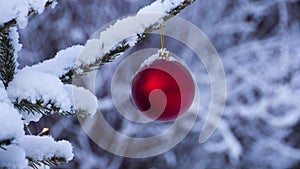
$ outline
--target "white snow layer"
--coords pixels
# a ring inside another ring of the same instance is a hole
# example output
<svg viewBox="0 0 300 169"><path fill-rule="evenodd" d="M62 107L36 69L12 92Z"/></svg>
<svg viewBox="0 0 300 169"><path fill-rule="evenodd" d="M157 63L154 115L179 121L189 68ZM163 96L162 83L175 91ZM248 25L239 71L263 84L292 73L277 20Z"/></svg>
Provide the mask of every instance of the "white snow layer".
<svg viewBox="0 0 300 169"><path fill-rule="evenodd" d="M11 105L1 102L0 103L0 119L2 119L0 125L0 140L11 139L13 139L21 137L23 134L24 136L23 123L21 117L17 111Z"/></svg>
<svg viewBox="0 0 300 169"><path fill-rule="evenodd" d="M164 15L150 15L146 17L143 15L135 15L137 16L132 16L119 20L113 25L109 27L104 31L100 33L99 39L89 39L83 49L82 55L78 59L76 63L76 67L92 64L93 63L114 48L119 46L124 39L126 40L126 44L130 46L134 46L137 41L138 37L137 35L143 33L147 27L156 22ZM83 71L79 68L76 73L80 73ZM125 31L119 31L123 29Z"/></svg>
<svg viewBox="0 0 300 169"><path fill-rule="evenodd" d="M25 152L26 152L26 156L32 158L36 160L41 160L56 157L62 157L69 161L73 159L73 148L71 144L67 141L63 140L59 141L55 141L51 136L40 136L26 135L19 143L22 148L24 148Z"/></svg>
<svg viewBox="0 0 300 169"><path fill-rule="evenodd" d="M18 169L22 169L26 168L28 164L28 160L25 157L25 151L21 148L15 145L11 145L7 146L4 146L5 150L0 148L0 168Z"/></svg>
<svg viewBox="0 0 300 169"><path fill-rule="evenodd" d="M74 66L74 64L76 61L83 47L80 45L76 45L60 51L56 54L54 58L47 60L41 63L35 65L31 67L27 67L24 69L28 69L52 74L58 77L60 77L65 74L69 72Z"/></svg>
<svg viewBox="0 0 300 169"><path fill-rule="evenodd" d="M152 13L166 13L171 12L169 11L177 6L178 6L184 2L184 0L167 0L163 1L156 1L149 5L144 7L145 8L140 9L137 14Z"/></svg>
<svg viewBox="0 0 300 169"><path fill-rule="evenodd" d="M14 101L18 101L27 100L32 103L36 103L36 101L41 100L45 105L50 102L55 104L55 106L60 107L62 111L71 111L71 102L68 93L64 90L64 86L58 77L50 74L24 69L17 73L14 78L9 85L8 89L7 89L9 97Z"/></svg>
<svg viewBox="0 0 300 169"><path fill-rule="evenodd" d="M15 141L24 136L23 123L21 119L21 115L13 108L11 103L4 88L4 86L2 82L0 82L0 117L1 121L0 126L0 141L7 140L11 140ZM0 168L4 167L5 168L9 168L13 169L24 168L27 166L27 161L25 158L25 151L15 145L10 145L8 146L3 146L6 150L0 148Z"/></svg>
<svg viewBox="0 0 300 169"><path fill-rule="evenodd" d="M40 72L33 70L29 68L25 68L16 74L13 81L9 85L8 89L7 89L9 97L14 101L19 101L26 100L34 104L39 100L43 101L44 106L49 106L46 104L52 103L62 111L66 111L71 112L74 110L81 115L86 116L93 116L96 112L98 106L97 102L97 98L88 90L71 85L64 85L57 76L47 73ZM28 112L21 112L25 121L25 123L29 123L31 121L38 121L41 116L37 114L38 115L31 115L25 114Z"/></svg>
<svg viewBox="0 0 300 169"><path fill-rule="evenodd" d="M24 28L27 24L28 12L32 10L34 10L38 12L38 13L42 13L44 11L45 5L48 0L12 0L8 1L4 0L0 0L0 5L1 3L0 10L0 24L3 24L11 20L12 19L16 19L18 24L21 28Z"/></svg>
<svg viewBox="0 0 300 169"><path fill-rule="evenodd" d="M18 67L18 64L17 60L18 56L18 52L22 49L22 44L19 43L19 34L16 27L11 27L9 30L9 36L12 40L12 44L14 49L14 56L16 67Z"/></svg>
<svg viewBox="0 0 300 169"><path fill-rule="evenodd" d="M92 116L96 113L98 105L97 99L89 90L85 89L82 87L78 87L70 85L65 85L66 92L67 90L69 94L72 99L72 103L76 112L81 116Z"/></svg>
<svg viewBox="0 0 300 169"><path fill-rule="evenodd" d="M21 117L17 111L17 110L14 109L7 96L7 94L4 88L0 86L0 119L2 119L2 121L0 124L0 140L11 139L15 139L23 135L24 135L23 127L23 123L22 122Z"/></svg>
<svg viewBox="0 0 300 169"><path fill-rule="evenodd" d="M7 93L3 84L1 80L0 83L0 103L4 103L11 104L11 103L8 97Z"/></svg>

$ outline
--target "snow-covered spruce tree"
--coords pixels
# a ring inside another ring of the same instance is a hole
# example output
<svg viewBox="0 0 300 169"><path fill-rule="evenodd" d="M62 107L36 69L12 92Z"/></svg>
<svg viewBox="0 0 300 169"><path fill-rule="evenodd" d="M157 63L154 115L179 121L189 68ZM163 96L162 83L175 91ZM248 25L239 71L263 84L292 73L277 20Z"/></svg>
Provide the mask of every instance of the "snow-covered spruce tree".
<svg viewBox="0 0 300 169"><path fill-rule="evenodd" d="M47 6L55 7L57 2L53 0L43 0L39 1L25 0L13 0L8 2L5 1L1 2L0 19L0 117L0 168L25 168L29 166L33 168L37 168L60 164L72 160L73 156L71 144L66 140L56 141L50 136L41 135L43 132L49 130L44 128L40 134L31 133L28 127L32 121L38 122L43 115L58 114L72 116L76 114L83 116L91 116L96 112L97 104L96 97L86 89L70 85L74 76L79 76L98 68L102 64L110 61L146 36L148 32L159 29L161 22L178 13L193 2L192 0L174 0L156 1L150 5L140 10L139 13L148 12L156 12L164 14L149 23L146 19L133 30L127 30L131 35L134 31L135 36L126 39L124 34L115 38L113 42L101 42L103 51L99 51L95 56L90 56L76 60L82 48L80 44L58 52L54 58L32 66L27 66L18 70L18 52L21 50L22 46L19 42L18 28L24 28L27 24L28 16L34 13L42 13ZM103 32L103 35L112 33L117 27L118 23L126 22L126 18L119 21L113 26ZM75 90L77 94L84 96L82 100L76 100L75 106L72 95ZM117 45L112 46L108 46L112 43Z"/></svg>

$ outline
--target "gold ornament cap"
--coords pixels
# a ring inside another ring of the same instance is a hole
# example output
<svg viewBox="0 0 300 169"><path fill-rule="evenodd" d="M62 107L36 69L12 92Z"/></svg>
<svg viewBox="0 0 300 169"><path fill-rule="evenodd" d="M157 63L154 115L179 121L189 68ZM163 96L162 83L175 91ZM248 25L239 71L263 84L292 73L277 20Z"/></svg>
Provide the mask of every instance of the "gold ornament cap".
<svg viewBox="0 0 300 169"><path fill-rule="evenodd" d="M162 48L158 50L159 57L162 59L166 59L167 60L169 56L169 50L168 52L166 48Z"/></svg>

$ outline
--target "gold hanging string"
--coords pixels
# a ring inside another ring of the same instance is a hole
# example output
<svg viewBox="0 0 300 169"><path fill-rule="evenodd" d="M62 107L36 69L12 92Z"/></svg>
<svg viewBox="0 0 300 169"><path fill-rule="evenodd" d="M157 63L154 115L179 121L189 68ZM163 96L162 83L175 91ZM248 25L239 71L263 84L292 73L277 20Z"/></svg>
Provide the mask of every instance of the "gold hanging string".
<svg viewBox="0 0 300 169"><path fill-rule="evenodd" d="M164 49L164 33L165 21L164 19L160 28L160 35L161 45L161 49Z"/></svg>
<svg viewBox="0 0 300 169"><path fill-rule="evenodd" d="M160 33L161 49L159 51L159 56L164 59L168 59L169 53L165 48L164 41L164 32L165 24L165 20L163 20L161 25L160 28Z"/></svg>

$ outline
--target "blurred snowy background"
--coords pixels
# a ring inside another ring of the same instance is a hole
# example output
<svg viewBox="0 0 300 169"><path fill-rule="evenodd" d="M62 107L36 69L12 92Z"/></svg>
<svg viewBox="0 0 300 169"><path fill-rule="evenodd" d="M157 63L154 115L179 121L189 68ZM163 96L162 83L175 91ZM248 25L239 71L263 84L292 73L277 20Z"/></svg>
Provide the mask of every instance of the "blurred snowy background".
<svg viewBox="0 0 300 169"><path fill-rule="evenodd" d="M178 15L193 23L205 33L215 46L223 62L227 80L227 102L222 121L219 127L212 137L205 144L199 144L197 140L210 102L210 86L208 76L203 65L186 46L171 38L166 38L166 47L185 61L196 78L201 94L201 109L199 117L192 131L181 143L171 150L155 157L140 159L134 159L118 157L103 150L91 141L81 128L76 117L71 118L58 116L44 117L38 124L31 124L31 130L36 134L44 127L50 127L50 133L57 139L68 139L74 147L75 159L63 167L67 168L96 169L149 169L174 168L178 169L187 168L191 169L210 168L270 168L274 169L293 168L300 168L300 43L300 1L294 0L209 0L198 0ZM111 0L87 0L83 1L75 0L60 1L54 9L47 9L43 14L31 16L26 28L20 30L20 39L24 46L19 57L20 67L34 64L54 56L57 51L78 44L84 44L93 33L106 24L118 18L135 13L142 7L151 3L151 0L125 0L121 1ZM110 89L111 75L115 68L130 52L149 47L159 47L159 39L157 35L151 35L141 43L113 62L103 66L103 70L98 76L97 96L101 110L108 121L116 129L121 131L133 125L117 113L112 103ZM154 133L159 129L164 130L169 124L154 124L157 126L133 126L131 132L136 136L142 136L143 132ZM178 25L177 29L184 25Z"/></svg>

